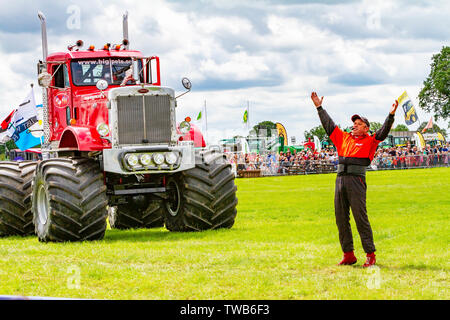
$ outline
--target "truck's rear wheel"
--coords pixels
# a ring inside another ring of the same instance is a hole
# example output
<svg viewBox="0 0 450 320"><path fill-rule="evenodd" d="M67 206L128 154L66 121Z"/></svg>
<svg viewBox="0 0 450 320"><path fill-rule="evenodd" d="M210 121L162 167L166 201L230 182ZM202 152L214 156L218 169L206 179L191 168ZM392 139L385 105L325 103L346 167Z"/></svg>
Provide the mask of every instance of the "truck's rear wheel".
<svg viewBox="0 0 450 320"><path fill-rule="evenodd" d="M108 218L111 228L116 229L126 229L149 228L156 228L164 226L162 201L152 201L150 204L143 208L132 203L122 204L115 207L111 207L108 211Z"/></svg>
<svg viewBox="0 0 450 320"><path fill-rule="evenodd" d="M78 241L103 239L106 228L107 202L106 187L103 183L103 176L100 171L98 163L88 158L56 158L43 161L38 165L33 182L32 204L33 218L36 232L40 241L46 242L51 241Z"/></svg>
<svg viewBox="0 0 450 320"><path fill-rule="evenodd" d="M33 234L34 230L31 208L31 181L34 175L36 162L25 161L23 162L0 162L0 236L18 235L25 236Z"/></svg>
<svg viewBox="0 0 450 320"><path fill-rule="evenodd" d="M166 184L169 198L166 204L166 209L164 213L166 228L171 231L197 231L222 228L231 228L234 223L237 212L236 207L237 203L236 192L237 188L234 183L235 177L231 170L231 165L225 161L224 155L213 151L201 151L196 156L196 165L193 169L187 170L169 177Z"/></svg>

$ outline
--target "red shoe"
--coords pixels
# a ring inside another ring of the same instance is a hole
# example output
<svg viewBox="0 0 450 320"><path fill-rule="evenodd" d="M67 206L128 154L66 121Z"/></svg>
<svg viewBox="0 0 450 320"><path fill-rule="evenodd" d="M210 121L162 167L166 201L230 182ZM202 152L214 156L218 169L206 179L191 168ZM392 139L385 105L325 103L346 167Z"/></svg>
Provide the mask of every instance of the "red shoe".
<svg viewBox="0 0 450 320"><path fill-rule="evenodd" d="M356 263L357 262L357 258L355 256L353 251L349 251L351 252L344 252L344 256L343 260L337 265L351 265Z"/></svg>
<svg viewBox="0 0 450 320"><path fill-rule="evenodd" d="M366 261L363 266L364 267L369 267L375 265L376 262L375 253L369 253L368 252Z"/></svg>

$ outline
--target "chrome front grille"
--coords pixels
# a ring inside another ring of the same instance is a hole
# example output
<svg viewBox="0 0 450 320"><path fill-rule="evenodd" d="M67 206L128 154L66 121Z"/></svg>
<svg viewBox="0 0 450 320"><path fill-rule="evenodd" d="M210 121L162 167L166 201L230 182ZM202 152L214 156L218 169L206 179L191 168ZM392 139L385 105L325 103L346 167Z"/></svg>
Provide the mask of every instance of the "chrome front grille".
<svg viewBox="0 0 450 320"><path fill-rule="evenodd" d="M118 144L139 144L148 143L169 144L171 139L171 128L170 99L169 95L146 95L142 96L117 96L118 140Z"/></svg>

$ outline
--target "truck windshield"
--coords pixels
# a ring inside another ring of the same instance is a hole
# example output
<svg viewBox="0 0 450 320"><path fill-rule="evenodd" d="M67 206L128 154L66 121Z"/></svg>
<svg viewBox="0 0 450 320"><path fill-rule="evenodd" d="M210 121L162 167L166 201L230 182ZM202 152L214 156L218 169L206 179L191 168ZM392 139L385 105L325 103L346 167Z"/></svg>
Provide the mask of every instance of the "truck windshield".
<svg viewBox="0 0 450 320"><path fill-rule="evenodd" d="M97 58L95 59L91 59L75 60L71 62L71 69L72 81L77 86L95 86L98 81L102 79L106 80L109 85L120 85L128 74L131 73L131 67L132 63L131 59L121 58ZM131 85L135 84L135 80L130 80L125 83ZM142 61L139 59L139 69L142 69Z"/></svg>

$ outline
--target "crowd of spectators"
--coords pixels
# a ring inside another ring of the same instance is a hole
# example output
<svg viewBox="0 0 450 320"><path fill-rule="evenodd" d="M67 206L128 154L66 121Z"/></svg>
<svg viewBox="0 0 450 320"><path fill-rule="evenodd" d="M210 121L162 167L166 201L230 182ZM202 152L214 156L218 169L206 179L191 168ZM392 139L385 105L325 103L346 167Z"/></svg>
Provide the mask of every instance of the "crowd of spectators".
<svg viewBox="0 0 450 320"><path fill-rule="evenodd" d="M337 152L333 149L323 149L319 152L314 152L309 149L297 152L286 151L286 152L261 154L253 153L227 153L227 158L236 172L260 170L261 175L305 174L314 173L334 172L337 170L338 158ZM398 169L421 167L449 166L450 158L449 152L450 144L448 143L443 146L436 146L432 147L428 145L420 152L416 146L407 145L403 147L379 148L376 152L369 170Z"/></svg>
<svg viewBox="0 0 450 320"><path fill-rule="evenodd" d="M375 155L372 165L379 169L398 169L420 167L424 167L449 166L449 152L450 144L448 143L442 146L437 145L433 147L428 145L420 152L417 147L409 144L403 147L395 147L384 149L378 149Z"/></svg>
<svg viewBox="0 0 450 320"><path fill-rule="evenodd" d="M288 151L286 152L261 154L251 153L246 154L238 153L227 153L228 160L236 170L237 172L243 170L260 170L262 175L268 175L289 174L302 172L305 173L322 172L326 171L331 172L335 171L337 167L338 159L337 153L332 149L326 149L319 152L314 152L308 149L303 151L295 152Z"/></svg>

